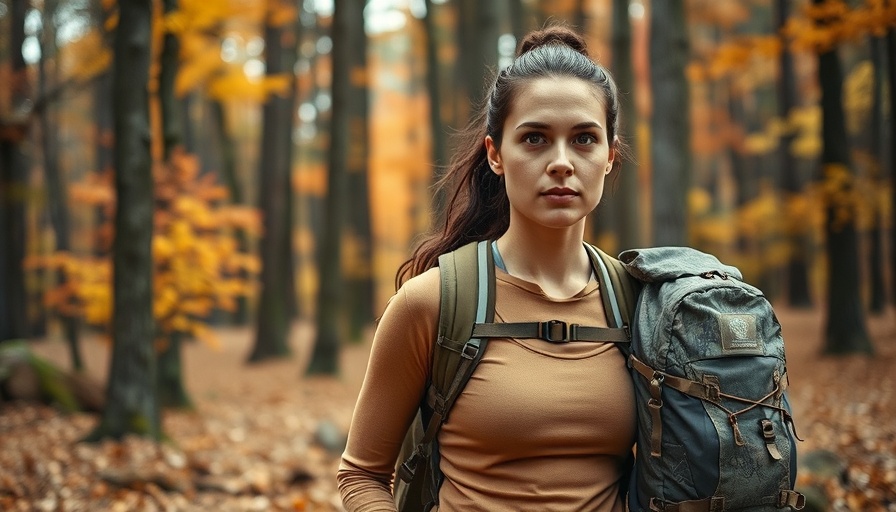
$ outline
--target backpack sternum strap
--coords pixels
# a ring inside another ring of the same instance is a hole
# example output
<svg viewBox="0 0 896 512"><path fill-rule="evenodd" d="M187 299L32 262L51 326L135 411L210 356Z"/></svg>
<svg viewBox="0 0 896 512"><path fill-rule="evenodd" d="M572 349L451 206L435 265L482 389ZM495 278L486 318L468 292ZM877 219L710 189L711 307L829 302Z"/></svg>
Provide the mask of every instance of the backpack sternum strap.
<svg viewBox="0 0 896 512"><path fill-rule="evenodd" d="M558 320L549 320L551 321L539 322L498 323L478 323L474 325L472 336L479 338L500 338L539 339L555 343L563 343L576 341L593 342L630 343L629 328L617 328L585 326L578 324L571 324Z"/></svg>

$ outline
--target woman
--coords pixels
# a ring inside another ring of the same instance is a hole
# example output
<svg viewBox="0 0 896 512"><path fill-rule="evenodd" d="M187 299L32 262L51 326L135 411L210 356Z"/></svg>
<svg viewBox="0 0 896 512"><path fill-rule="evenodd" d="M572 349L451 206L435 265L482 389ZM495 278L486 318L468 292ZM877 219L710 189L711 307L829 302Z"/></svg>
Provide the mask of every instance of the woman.
<svg viewBox="0 0 896 512"><path fill-rule="evenodd" d="M586 217L600 202L605 180L620 156L617 90L608 72L588 58L583 38L563 27L551 27L525 36L514 63L499 73L491 88L486 108L468 129L465 149L453 162L446 179L456 184L443 231L426 239L398 272L400 288L390 301L377 328L367 371L337 479L346 510L395 510L391 487L396 458L406 431L417 410L428 381L439 313L439 255L476 240L496 240L496 289L495 322L516 322L551 319L596 326L608 325L595 276L583 241ZM619 488L635 437L634 396L622 353L611 343L576 342L555 344L539 339L493 339L438 435L442 482L437 499L440 511L581 510L622 511L624 498Z"/></svg>

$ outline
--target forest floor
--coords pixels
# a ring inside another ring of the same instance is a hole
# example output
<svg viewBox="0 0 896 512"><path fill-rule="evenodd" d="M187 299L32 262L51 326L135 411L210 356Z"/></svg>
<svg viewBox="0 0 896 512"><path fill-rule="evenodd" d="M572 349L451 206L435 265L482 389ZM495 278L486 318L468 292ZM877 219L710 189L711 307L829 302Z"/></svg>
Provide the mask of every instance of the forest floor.
<svg viewBox="0 0 896 512"><path fill-rule="evenodd" d="M334 480L340 448L363 376L370 344L352 345L343 349L340 378L302 377L308 355L307 340L314 338L308 326L298 325L294 331L293 358L251 365L244 364L251 345L251 330L240 328L219 329L220 348L192 342L184 348L185 380L196 410L165 412L162 425L170 441L159 445L137 438L89 444L77 442L97 425L97 414L64 414L52 407L17 402L0 404L0 510L5 511L337 511L341 510ZM799 445L800 455L826 450L835 470L816 469L801 473L800 486L818 488L829 500L829 510L896 511L896 312L868 319L877 354L873 357L820 357L823 317L819 311L803 312L778 309L784 332L797 432L806 441ZM101 382L108 366L108 345L89 337L82 342L88 372ZM64 368L68 366L68 354L62 340L34 342L34 351Z"/></svg>

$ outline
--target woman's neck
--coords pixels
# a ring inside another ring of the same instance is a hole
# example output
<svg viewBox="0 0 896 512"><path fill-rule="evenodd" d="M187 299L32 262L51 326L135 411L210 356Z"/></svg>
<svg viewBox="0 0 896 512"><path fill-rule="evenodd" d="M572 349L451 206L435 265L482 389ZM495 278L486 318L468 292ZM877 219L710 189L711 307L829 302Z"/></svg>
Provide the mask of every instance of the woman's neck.
<svg viewBox="0 0 896 512"><path fill-rule="evenodd" d="M564 229L515 229L512 222L506 233L497 240L498 248L508 273L524 280L537 284L549 296L557 298L571 297L582 290L591 278L591 263L583 244L584 224Z"/></svg>

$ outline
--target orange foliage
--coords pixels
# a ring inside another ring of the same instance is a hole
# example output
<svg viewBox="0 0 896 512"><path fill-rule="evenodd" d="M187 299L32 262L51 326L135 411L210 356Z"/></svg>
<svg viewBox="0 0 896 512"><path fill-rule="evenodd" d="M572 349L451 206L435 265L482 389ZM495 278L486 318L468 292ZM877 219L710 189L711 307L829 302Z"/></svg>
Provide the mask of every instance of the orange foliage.
<svg viewBox="0 0 896 512"><path fill-rule="evenodd" d="M292 185L294 189L298 193L322 197L326 194L327 186L327 169L323 163L310 163L303 166L296 172L292 176Z"/></svg>
<svg viewBox="0 0 896 512"><path fill-rule="evenodd" d="M858 181L853 172L846 166L842 164L825 164L823 171L823 179L820 185L820 193L825 205L832 215L831 222L834 230L838 230L857 220L857 215L865 205L865 198L860 192L862 188L858 185Z"/></svg>
<svg viewBox="0 0 896 512"><path fill-rule="evenodd" d="M214 344L217 340L204 322L215 308L234 310L237 298L251 295L253 288L252 277L260 272L260 263L256 257L240 251L235 235L236 229L255 235L260 231L260 219L253 209L230 206L224 203L228 196L226 188L216 184L212 175L200 175L198 161L192 156L175 151L168 165L157 165L154 171L155 198L154 233L152 245L154 266L153 289L153 313L160 331L184 333ZM112 269L110 258L80 257L61 252L40 258L31 258L27 263L30 268L41 267L58 269L66 275L66 284L46 292L44 299L47 306L71 316L81 316L90 324L106 325L111 321L113 300L111 287ZM87 182L73 187L72 198L77 201L114 210L115 196L108 176L90 177Z"/></svg>
<svg viewBox="0 0 896 512"><path fill-rule="evenodd" d="M202 0L181 0L178 10L166 15L160 24L165 31L178 34L181 46L181 62L175 86L176 93L180 96L204 87L211 97L220 101L237 98L261 103L271 94L287 94L293 81L288 75L272 77L254 78L245 75L242 61L227 62L222 59L222 40L229 38L241 42L256 36L254 30L264 22L277 26L287 26L295 20L298 13L295 7L287 3L271 2L255 2L247 0L224 0L213 2ZM247 33L243 25L253 27Z"/></svg>
<svg viewBox="0 0 896 512"><path fill-rule="evenodd" d="M845 41L853 41L871 34L882 35L891 27L896 26L896 3L879 0L866 0L858 7L851 7L842 0L828 0L820 5L806 5L803 9L803 16L790 19L782 32L790 40L796 49L809 50L820 53L828 50Z"/></svg>
<svg viewBox="0 0 896 512"><path fill-rule="evenodd" d="M870 34L883 35L890 28L896 26L896 3L883 0L866 0L860 5L852 7L842 0L828 0L820 5L806 4L799 15L790 17L779 34L750 36L743 36L718 46L706 60L692 63L688 70L688 76L692 81L713 80L742 74L755 64L777 59L785 44L789 45L794 51L810 51L821 53L847 41L855 41Z"/></svg>
<svg viewBox="0 0 896 512"><path fill-rule="evenodd" d="M104 38L104 34L96 30L88 32L78 39L59 48L60 55L59 60L61 67L60 71L65 78L62 80L75 80L79 82L86 82L106 71L112 64L112 53Z"/></svg>
<svg viewBox="0 0 896 512"><path fill-rule="evenodd" d="M709 248L720 253L732 248L737 243L745 243L749 246L762 246L762 261L757 260L755 256L744 256L742 250L735 251L730 257L743 272L751 279L758 276L764 266L780 265L787 261L793 249L791 245L794 236L816 238L822 236L824 220L824 199L820 185L811 186L803 193L783 196L768 183L762 183L759 194L752 200L734 209L722 207L716 204L708 191L703 189L692 189L689 198L690 217L689 221L691 241L695 246Z"/></svg>
<svg viewBox="0 0 896 512"><path fill-rule="evenodd" d="M288 3L284 2L268 1L268 11L266 20L269 25L276 27L285 27L296 20L298 14L296 8Z"/></svg>

